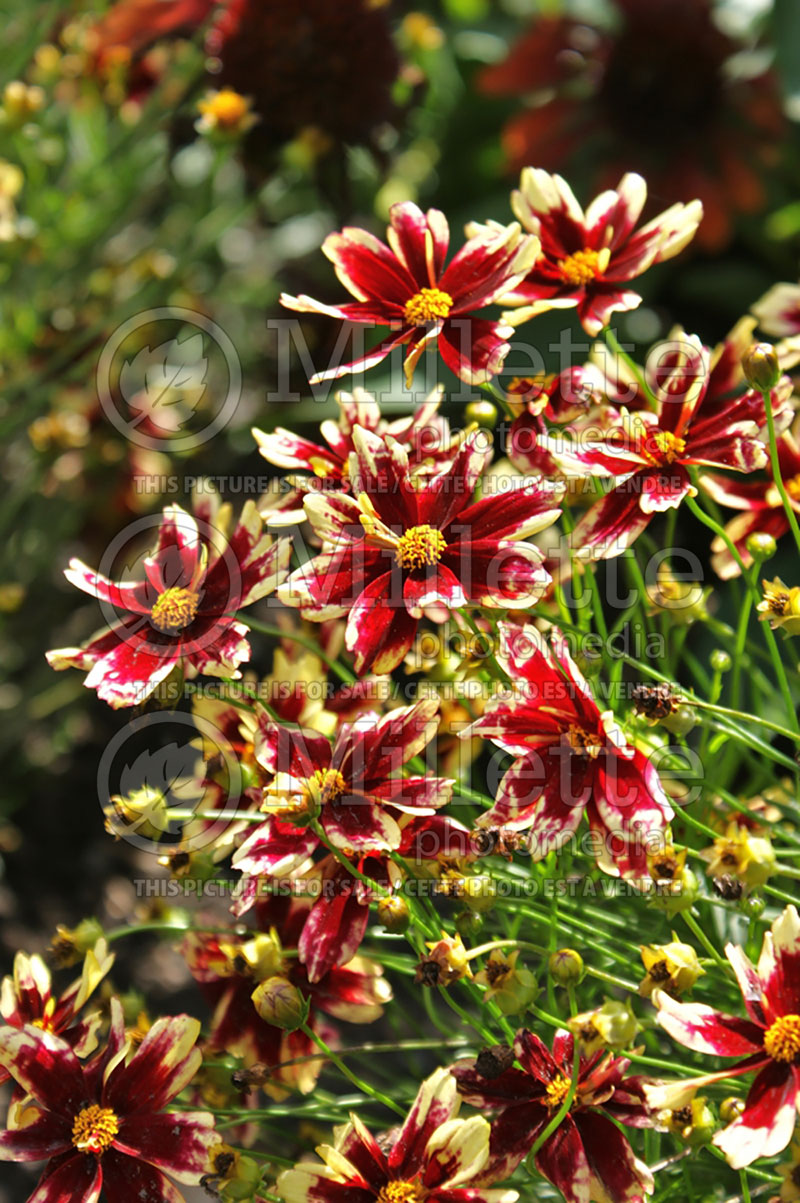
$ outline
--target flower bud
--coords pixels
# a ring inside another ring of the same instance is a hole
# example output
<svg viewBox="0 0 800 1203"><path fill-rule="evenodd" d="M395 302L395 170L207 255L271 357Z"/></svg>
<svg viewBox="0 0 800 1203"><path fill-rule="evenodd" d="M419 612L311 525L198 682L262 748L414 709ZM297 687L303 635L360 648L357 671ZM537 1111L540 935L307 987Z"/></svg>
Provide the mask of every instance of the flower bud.
<svg viewBox="0 0 800 1203"><path fill-rule="evenodd" d="M773 346L765 342L759 342L751 345L742 357L741 362L745 377L750 386L762 392L770 390L778 381L780 377L780 367L778 357Z"/></svg>
<svg viewBox="0 0 800 1203"><path fill-rule="evenodd" d="M776 554L777 546L775 538L770 534L763 532L753 532L748 538L745 545L748 553L755 562L759 563L771 558Z"/></svg>
<svg viewBox="0 0 800 1203"><path fill-rule="evenodd" d="M459 913L455 919L455 927L460 936L468 940L472 940L479 935L484 926L484 921L482 915L477 912L467 910Z"/></svg>
<svg viewBox="0 0 800 1203"><path fill-rule="evenodd" d="M728 652L723 649L714 649L709 658L709 662L712 670L718 673L725 673L731 670L733 663L732 658Z"/></svg>
<svg viewBox="0 0 800 1203"><path fill-rule="evenodd" d="M408 904L400 894L391 894L381 898L377 906L377 916L379 921L389 933L402 934L407 930L410 922L410 912Z"/></svg>
<svg viewBox="0 0 800 1203"><path fill-rule="evenodd" d="M279 975L275 975L260 983L253 992L251 996L257 1012L265 1022L288 1031L295 1031L306 1022L309 1011L309 1003L288 979Z"/></svg>
<svg viewBox="0 0 800 1203"><path fill-rule="evenodd" d="M679 737L684 736L690 732L696 723L696 711L686 703L680 703L671 714L662 720L662 725L673 734Z"/></svg>
<svg viewBox="0 0 800 1203"><path fill-rule="evenodd" d="M493 879L487 874L480 874L463 879L463 890L460 896L464 904L469 910L481 913L488 911L494 906L496 895L496 885Z"/></svg>
<svg viewBox="0 0 800 1203"><path fill-rule="evenodd" d="M467 423L475 423L483 429L491 429L495 426L498 415L497 407L490 401L486 399L479 399L468 403L465 410L465 418Z"/></svg>
<svg viewBox="0 0 800 1203"><path fill-rule="evenodd" d="M550 955L548 962L548 969L551 976L558 984L564 986L578 984L584 975L585 969L583 960L579 953L569 948L562 948Z"/></svg>
<svg viewBox="0 0 800 1203"><path fill-rule="evenodd" d="M731 1123L741 1115L745 1108L745 1104L743 1100L734 1096L729 1096L720 1103L719 1108L719 1112L720 1120L726 1125Z"/></svg>

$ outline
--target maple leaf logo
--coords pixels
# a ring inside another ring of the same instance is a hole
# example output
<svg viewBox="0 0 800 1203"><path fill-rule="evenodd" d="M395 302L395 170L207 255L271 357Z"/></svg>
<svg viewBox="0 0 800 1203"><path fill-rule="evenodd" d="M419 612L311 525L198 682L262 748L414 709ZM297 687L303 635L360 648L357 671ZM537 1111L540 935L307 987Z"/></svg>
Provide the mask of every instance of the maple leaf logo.
<svg viewBox="0 0 800 1203"><path fill-rule="evenodd" d="M181 341L176 338L167 341L154 348L148 346L141 349L132 360L126 360L120 372L119 387L124 400L135 415L132 424L134 428L146 421L163 434L174 434L196 409L206 392L207 384L208 361L204 353L203 335L198 333L188 336Z"/></svg>

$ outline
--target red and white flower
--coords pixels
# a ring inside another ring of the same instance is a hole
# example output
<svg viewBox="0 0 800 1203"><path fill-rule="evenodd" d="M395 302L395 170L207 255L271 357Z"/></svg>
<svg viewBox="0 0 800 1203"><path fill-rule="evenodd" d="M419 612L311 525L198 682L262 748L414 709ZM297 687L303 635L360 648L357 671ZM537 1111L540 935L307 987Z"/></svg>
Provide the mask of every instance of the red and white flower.
<svg viewBox="0 0 800 1203"><path fill-rule="evenodd" d="M728 377L726 356L715 355L716 379L712 376L708 351L697 338L678 331L659 353L651 358L647 380L656 401L656 411L622 412L619 422L596 439L569 441L550 439L548 446L574 469L578 464L591 474L615 479L612 489L577 523L570 540L580 559L600 559L618 556L638 538L656 514L678 506L696 492L688 471L691 466L707 466L749 472L765 466L768 457L761 437L767 422L762 396L754 389L734 396L720 392L717 381ZM786 377L776 389L780 428L790 420L791 411L785 403L792 386Z"/></svg>
<svg viewBox="0 0 800 1203"><path fill-rule="evenodd" d="M113 999L111 1028L107 1048L83 1066L64 1039L32 1025L0 1030L0 1062L31 1099L39 1114L24 1126L0 1132L0 1160L30 1162L49 1160L28 1203L98 1203L102 1191L117 1203L141 1203L142 1198L182 1203L183 1197L170 1179L195 1186L208 1169L208 1150L219 1141L211 1114L200 1112L166 1112L162 1109L191 1082L203 1060L196 1043L201 1024L185 1015L156 1021L133 1056L128 1060L122 1007Z"/></svg>
<svg viewBox="0 0 800 1203"><path fill-rule="evenodd" d="M759 327L766 333L776 337L789 337L800 333L800 283L783 282L774 284L752 307L752 312L758 320Z"/></svg>
<svg viewBox="0 0 800 1203"><path fill-rule="evenodd" d="M746 545L750 535L757 532L771 535L777 540L789 531L789 522L768 462L766 469L768 479L743 481L710 473L704 474L700 479L701 486L719 504L740 512L727 523L724 531L736 548L745 566L749 567L753 562ZM777 440L777 447L781 476L793 510L800 515L800 424L795 424L794 430L783 433ZM713 554L712 564L720 579L729 579L740 574L739 567L721 536L715 536L711 546Z"/></svg>
<svg viewBox="0 0 800 1203"><path fill-rule="evenodd" d="M262 456L271 464L286 469L299 469L311 475L287 477L287 481L292 487L286 502L279 500L276 506L263 514L271 527L305 521L302 499L309 491L349 491L348 463L350 454L354 451L353 432L359 426L378 435L392 437L408 451L410 465L416 472L440 470L451 461L459 445L458 437L450 433L448 421L437 413L444 391L439 385L411 416L389 421L382 417L379 404L369 392L356 388L353 393L339 392L335 397L339 410L338 421L327 419L319 426L323 442L318 444L280 426L270 433L254 428L252 432Z"/></svg>
<svg viewBox="0 0 800 1203"><path fill-rule="evenodd" d="M484 1189L489 1154L489 1124L483 1117L457 1118L460 1103L455 1082L447 1069L439 1069L423 1082L403 1126L377 1140L352 1112L349 1123L336 1130L335 1145L321 1145L317 1150L324 1164L302 1162L279 1175L276 1188L285 1203L343 1203L418 1203L422 1198L433 1203L516 1203L517 1191Z"/></svg>
<svg viewBox="0 0 800 1203"><path fill-rule="evenodd" d="M265 535L254 501L249 501L229 538L216 523L192 516L176 504L165 508L155 547L143 562L145 580L114 583L74 558L64 574L73 585L99 599L111 625L79 648L63 648L47 653L49 664L59 670L74 666L88 672L85 684L115 708L142 703L175 668L192 678L201 672L237 677L239 664L249 659L248 627L233 616L235 611L271 593L286 578L292 543Z"/></svg>
<svg viewBox="0 0 800 1203"><path fill-rule="evenodd" d="M637 1158L617 1124L635 1127L651 1126L640 1078L624 1077L630 1061L600 1050L588 1057L581 1051L576 1088L572 1102L561 1122L540 1147L535 1158L538 1170L562 1192L568 1203L590 1203L590 1199L612 1203L644 1203L644 1197L653 1191L653 1178L647 1166ZM565 1101L573 1078L574 1036L562 1029L554 1035L552 1053L534 1033L524 1029L517 1032L513 1050L521 1068L512 1067L489 1079L479 1073L474 1061L460 1061L451 1069L461 1095L472 1105L496 1115L492 1123L489 1159L479 1180L506 1179L523 1159Z"/></svg>
<svg viewBox="0 0 800 1203"><path fill-rule="evenodd" d="M479 826L531 830L530 853L537 861L572 838L585 812L592 830L599 836L598 863L605 872L638 880L648 878L647 856L663 841L663 832L673 812L652 764L641 751L628 745L610 710L601 713L587 684L570 655L565 640L559 630L552 630L550 647L535 628L501 623L498 659L513 685L488 701L484 714L462 733L464 738L482 734L516 758L499 784L495 805L479 818Z"/></svg>
<svg viewBox="0 0 800 1203"><path fill-rule="evenodd" d="M789 905L765 934L757 968L753 967L742 949L729 943L724 950L735 972L748 1018L726 1014L703 1004L681 1003L660 990L652 996L658 1008L658 1023L679 1043L695 1052L739 1059L736 1064L700 1078L648 1087L647 1098L652 1107L672 1106L693 1090L727 1077L757 1071L741 1114L713 1139L733 1168L742 1168L758 1158L776 1155L789 1145L800 1108L800 918L795 906Z"/></svg>
<svg viewBox="0 0 800 1203"><path fill-rule="evenodd" d="M257 1012L252 995L258 984L278 974L287 978L311 1003L307 1024L329 1043L337 1041L337 1030L325 1020L326 1016L356 1024L372 1023L383 1015L383 1006L393 995L380 965L369 959L355 956L347 965L335 967L314 983L296 956L283 960L282 949L295 949L313 900L309 899L266 896L255 907L255 935L245 938L232 933L228 939L216 934L196 932L186 938L182 950L190 970L213 1009L206 1046L213 1055L224 1051L241 1058L247 1068L257 1063L274 1071L262 1087L273 1097L280 1098L293 1088L307 1094L314 1088L324 1061L309 1056L317 1051L313 1041L302 1029L290 1032L267 1023Z"/></svg>
<svg viewBox="0 0 800 1203"><path fill-rule="evenodd" d="M322 553L294 572L278 592L281 600L315 622L347 615L346 647L355 654L357 671L388 672L402 662L413 645L419 619L427 609L444 615L470 602L487 607L524 608L536 603L549 581L540 550L524 539L550 525L560 515L556 505L564 489L541 479L474 502L469 502L486 460L475 433L465 439L450 468L432 478L414 480L406 451L397 443L358 428L354 432L355 451L350 460L351 494L307 496L306 513L324 545Z"/></svg>
<svg viewBox="0 0 800 1203"><path fill-rule="evenodd" d="M234 865L252 873L287 874L300 867L320 846L320 840L309 824L316 818L328 842L350 854L382 853L399 848L403 837L397 821L401 814L432 815L450 800L453 782L428 775L400 776L403 766L420 753L435 736L438 726L438 699L425 699L410 707L396 709L381 717L373 713L341 726L333 743L314 732L263 722L257 740L256 757L272 776L264 790L261 807L269 816L244 842L234 858Z"/></svg>
<svg viewBox="0 0 800 1203"><path fill-rule="evenodd" d="M615 188L601 193L584 212L564 178L528 166L521 171L520 188L512 193L512 210L523 227L541 241L541 253L526 276L502 298L503 303L521 307L503 316L514 327L551 308L575 307L583 328L594 337L608 324L613 312L636 309L643 298L628 285L653 265L675 256L692 240L702 217L702 205L697 199L687 204L677 203L637 230L636 226L647 199L647 184L639 174L627 173ZM467 232L488 234L496 228L492 222L486 226L472 226Z"/></svg>
<svg viewBox="0 0 800 1203"><path fill-rule="evenodd" d="M50 971L40 957L18 952L14 960L13 975L5 977L0 985L0 1014L5 1023L16 1029L29 1024L58 1035L81 1057L89 1055L97 1046L97 1033L102 1017L100 1011L81 1018L80 1012L114 963L114 954L109 954L105 941L101 940L85 957L81 975L59 996L53 995ZM0 1083L7 1081L10 1075L0 1064Z"/></svg>
<svg viewBox="0 0 800 1203"><path fill-rule="evenodd" d="M345 965L355 956L365 935L371 901L401 888L404 876L403 870L385 853L355 853L349 860L355 874L330 853L291 872L291 877L267 868L269 862L259 857L256 847L236 866L246 873L234 907L237 916L246 913L257 899L270 891L272 880L279 879L282 891L289 887L301 897L310 896L316 900L307 915L298 942L299 957L311 982L317 982L335 966ZM470 852L470 831L455 820L441 814L425 815L404 814L397 819L402 838L396 852L403 860L416 863L444 858L465 858ZM294 848L290 835L285 844L286 863L292 863ZM273 841L269 847L273 861L279 850Z"/></svg>
<svg viewBox="0 0 800 1203"><path fill-rule="evenodd" d="M407 202L392 205L386 243L365 230L350 227L327 237L321 249L334 265L338 278L356 300L340 305L328 305L306 296L281 296L282 305L292 310L322 314L360 325L391 327L393 333L353 363L318 372L311 384L377 365L396 347L406 346L405 375L409 387L417 361L427 347L437 347L447 366L466 383L483 384L498 372L510 347L506 340L512 332L506 323L475 317L471 311L484 309L515 288L530 270L539 252L539 239L522 234L518 224L487 227L470 239L445 267L450 230L445 216L435 208L424 213L413 203Z"/></svg>

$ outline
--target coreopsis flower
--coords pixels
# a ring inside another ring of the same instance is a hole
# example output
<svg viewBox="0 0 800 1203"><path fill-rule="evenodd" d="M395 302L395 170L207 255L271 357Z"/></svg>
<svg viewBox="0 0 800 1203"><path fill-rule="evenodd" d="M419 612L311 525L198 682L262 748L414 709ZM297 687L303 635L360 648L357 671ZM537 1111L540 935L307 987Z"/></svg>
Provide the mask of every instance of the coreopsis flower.
<svg viewBox="0 0 800 1203"><path fill-rule="evenodd" d="M732 876L748 887L762 886L777 870L777 856L769 838L757 836L745 826L741 826L734 818L728 825L724 835L718 837L710 848L702 850L700 854L707 863L707 873L712 877Z"/></svg>
<svg viewBox="0 0 800 1203"><path fill-rule="evenodd" d="M117 1203L140 1203L143 1198L184 1203L172 1180L195 1186L208 1168L209 1149L219 1141L211 1114L200 1112L169 1112L162 1110L191 1082L203 1059L196 1045L200 1022L185 1015L156 1021L131 1058L127 1059L123 1013L118 1000L113 999L111 1013L111 1028L107 1047L84 1066L64 1039L32 1025L0 1030L0 1062L30 1097L38 1115L24 1126L0 1132L0 1160L31 1162L49 1160L29 1203L97 1203L102 1191Z"/></svg>
<svg viewBox="0 0 800 1203"><path fill-rule="evenodd" d="M578 556L585 559L611 558L622 553L644 531L656 513L678 507L685 498L697 494L688 472L691 466L715 467L747 472L766 466L767 453L760 436L767 423L762 396L754 390L726 398L710 394L709 353L697 337L678 332L669 340L649 377L656 404L655 412L622 413L620 423L595 441L581 440L563 449L591 474L614 477L614 487L579 521L570 538ZM781 422L789 421L789 411L781 410Z"/></svg>
<svg viewBox="0 0 800 1203"><path fill-rule="evenodd" d="M675 256L691 241L702 218L702 203L676 204L637 230L636 226L647 199L647 184L641 176L628 172L613 190L604 191L584 212L564 178L528 166L521 171L520 188L512 193L512 209L521 226L541 242L541 252L523 281L507 291L501 302L519 307L503 316L514 327L549 309L574 307L585 331L595 337L608 324L613 312L634 310L641 302L641 297L629 284L653 265ZM495 228L492 224L475 230Z"/></svg>
<svg viewBox="0 0 800 1203"><path fill-rule="evenodd" d="M537 12L504 61L487 68L478 78L478 89L491 96L510 96L525 105L506 124L501 138L510 167L516 170L532 162L556 171L580 157L598 187L609 187L623 170L635 169L648 180L652 194L669 203L701 198L706 215L697 239L705 249L718 249L730 240L734 214L759 211L766 202L763 165L774 162L784 124L775 74L736 71L733 63L743 44L720 30L710 0L619 0L599 22L583 11L551 17Z"/></svg>
<svg viewBox="0 0 800 1203"><path fill-rule="evenodd" d="M419 619L430 609L445 613L472 603L483 606L520 609L534 604L549 580L540 549L523 540L550 525L558 517L557 503L562 491L559 485L539 480L469 503L486 459L477 441L478 431L466 437L449 469L417 483L411 472L406 451L397 443L356 427L350 466L351 495L307 495L305 512L325 545L322 553L291 574L279 593L280 600L316 622L347 615L346 646L355 655L356 671L388 672L402 662L413 645Z"/></svg>
<svg viewBox="0 0 800 1203"><path fill-rule="evenodd" d="M196 518L175 504L165 508L155 547L144 561L145 580L114 583L74 558L64 574L72 584L100 600L112 624L79 648L63 648L47 653L48 662L58 671L73 666L88 672L84 684L115 708L142 703L175 668L190 678L202 672L226 676L240 677L239 665L249 658L248 629L232 612L270 594L285 577L291 553L291 543L266 536L254 502L248 501L234 530L229 537L215 524Z"/></svg>
<svg viewBox="0 0 800 1203"><path fill-rule="evenodd" d="M772 629L784 629L787 635L797 634L800 630L800 586L787 586L778 576L771 581L762 580L763 598L755 607L760 615L760 621L767 621Z"/></svg>
<svg viewBox="0 0 800 1203"><path fill-rule="evenodd" d="M624 1077L630 1060L599 1051L590 1056L580 1053L576 1090L567 1114L538 1150L535 1159L538 1170L562 1192L568 1203L589 1203L589 1199L602 1199L614 1203L644 1203L644 1196L653 1190L652 1174L636 1156L616 1123L639 1128L650 1124L639 1078ZM466 1102L496 1116L492 1123L489 1160L484 1172L489 1180L506 1179L521 1162L566 1099L573 1079L574 1035L559 1028L554 1037L552 1053L534 1033L522 1028L517 1034L513 1048L521 1068L511 1067L490 1079L480 1075L474 1061L460 1061L450 1069Z"/></svg>
<svg viewBox="0 0 800 1203"><path fill-rule="evenodd" d="M570 431L578 432L583 426L607 419L610 407L606 404L599 409L604 400L602 375L591 363L584 366L571 367L555 375L535 377L514 377L505 385L506 401L513 418L506 440L505 449L512 464L521 472L539 473L552 478L560 473L560 466L551 453L542 447L540 439L549 429L548 423L563 428L568 422Z"/></svg>
<svg viewBox="0 0 800 1203"><path fill-rule="evenodd" d="M768 461L765 466L766 480L742 480L712 473L704 473L700 479L701 486L718 504L739 512L725 525L725 534L736 549L745 567L752 566L753 558L747 545L750 536L757 533L772 536L776 541L789 531L789 522ZM800 514L800 424L795 423L791 431L784 431L776 440L781 477L792 508L796 514ZM721 536L715 536L711 546L713 568L723 581L738 576L741 570Z"/></svg>
<svg viewBox="0 0 800 1203"><path fill-rule="evenodd" d="M277 1191L285 1203L332 1203L345 1198L354 1203L410 1203L423 1198L434 1203L514 1203L518 1197L516 1190L486 1190L483 1184L496 1180L485 1173L489 1155L489 1125L483 1117L457 1118L460 1104L455 1081L445 1067L434 1072L422 1084L403 1125L378 1141L352 1112L348 1123L336 1130L334 1146L323 1145L316 1149L324 1164L305 1161L282 1173L277 1180Z"/></svg>
<svg viewBox="0 0 800 1203"><path fill-rule="evenodd" d="M644 997L651 997L654 990L661 989L675 998L691 988L704 971L692 946L678 941L673 932L673 940L670 944L641 946L640 951L646 975L639 985L639 994Z"/></svg>
<svg viewBox="0 0 800 1203"><path fill-rule="evenodd" d="M310 1002L307 1024L328 1042L337 1038L336 1029L326 1020L326 1016L352 1023L371 1023L383 1014L383 1006L393 995L378 963L356 956L347 964L330 970L316 982L311 982L303 964L294 956L284 957L284 949L295 950L313 900L289 897L267 897L256 903L253 930L249 938L197 932L186 937L182 951L190 970L213 1010L206 1044L211 1053L227 1052L241 1058L246 1068L258 1064L272 1072L260 1083L273 1098L283 1098L292 1087L306 1094L314 1088L323 1062L319 1058L284 1067L281 1063L307 1057L317 1050L313 1040L302 1030L287 1031L264 1020L256 1008L253 994L259 986L283 976Z"/></svg>
<svg viewBox="0 0 800 1203"><path fill-rule="evenodd" d="M554 629L549 647L536 628L501 623L498 659L513 684L490 699L483 714L464 734L482 734L516 758L498 786L495 805L479 819L479 826L531 830L528 848L537 861L572 838L584 813L598 838L594 846L600 867L608 873L641 880L648 876L648 853L660 844L672 810L653 766L642 752L627 744L610 711L600 712L588 685L570 655L563 635Z"/></svg>
<svg viewBox="0 0 800 1203"><path fill-rule="evenodd" d="M698 1053L740 1060L718 1072L672 1084L664 1083L647 1089L648 1101L652 1107L677 1106L695 1089L730 1076L757 1071L741 1114L713 1139L734 1168L742 1168L758 1158L777 1155L789 1144L794 1130L800 1098L800 1078L797 1067L800 1062L800 920L796 908L790 904L774 922L764 938L758 966L754 968L741 948L727 943L725 953L733 967L745 1004L747 1019L721 1012L707 1005L680 1003L661 991L652 996L658 1008L658 1023L680 1044Z"/></svg>
<svg viewBox="0 0 800 1203"><path fill-rule="evenodd" d="M412 201L392 205L386 244L365 230L350 227L327 237L321 249L334 265L338 279L356 300L342 305L328 305L306 296L281 296L282 305L295 311L322 314L357 324L390 327L393 333L354 362L321 371L311 378L311 384L377 365L396 347L406 346L405 375L409 388L416 364L426 347L437 347L446 365L466 383L482 384L498 373L509 348L507 338L512 332L505 323L473 316L473 311L491 305L519 284L533 264L541 246L537 238L521 234L519 224L486 227L469 240L445 267L450 231L444 214L431 208L425 215Z"/></svg>
<svg viewBox="0 0 800 1203"><path fill-rule="evenodd" d="M354 450L353 432L358 426L381 436L389 435L407 449L410 465L417 475L443 466L452 459L460 441L451 434L447 421L437 413L444 391L439 385L411 416L389 421L382 417L380 407L374 396L362 389L354 388L353 393L339 392L334 396L339 409L338 420L328 419L319 426L323 443L318 444L280 426L268 434L255 427L252 432L261 454L270 464L286 469L299 469L311 475L287 477L292 487L288 502L283 500L263 514L271 527L304 521L303 498L309 491L349 491L350 481L348 469L349 457Z"/></svg>
<svg viewBox="0 0 800 1203"><path fill-rule="evenodd" d="M0 986L0 1016L10 1027L23 1028L27 1023L60 1036L81 1058L89 1055L97 1047L97 1031L102 1019L100 1011L85 1017L79 1014L114 963L114 954L109 954L105 940L101 940L85 956L81 975L58 996L53 993L51 975L43 960L38 955L28 956L20 951L15 956L12 975L4 977ZM11 1076L0 1064L0 1084Z"/></svg>
<svg viewBox="0 0 800 1203"><path fill-rule="evenodd" d="M273 774L263 792L261 807L269 817L250 834L234 856L233 865L250 873L285 875L299 868L320 846L320 838L310 824L317 819L326 840L348 854L382 854L400 847L403 837L398 821L401 815L431 816L451 799L452 781L426 775L400 776L401 769L428 745L438 726L438 699L425 699L412 706L393 710L381 717L373 713L341 726L333 743L311 731L291 728L266 721L260 727L256 756Z"/></svg>

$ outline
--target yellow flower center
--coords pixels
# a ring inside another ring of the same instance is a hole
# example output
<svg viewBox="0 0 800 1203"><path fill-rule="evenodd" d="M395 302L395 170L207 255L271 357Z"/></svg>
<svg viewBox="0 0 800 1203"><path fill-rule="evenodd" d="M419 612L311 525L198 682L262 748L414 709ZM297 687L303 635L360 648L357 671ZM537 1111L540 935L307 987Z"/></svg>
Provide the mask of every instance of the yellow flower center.
<svg viewBox="0 0 800 1203"><path fill-rule="evenodd" d="M200 598L198 594L188 588L173 587L167 589L160 595L152 608L150 618L153 626L164 634L174 634L189 626L196 616Z"/></svg>
<svg viewBox="0 0 800 1203"><path fill-rule="evenodd" d="M556 1110L561 1106L565 1099L570 1088L571 1083L569 1078L562 1074L560 1074L547 1085L545 1093L546 1099L546 1106L551 1110Z"/></svg>
<svg viewBox="0 0 800 1203"><path fill-rule="evenodd" d="M44 1031L53 1031L53 1021L56 1005L55 999L51 997L46 1002L44 1007L42 1016L32 1021L32 1025Z"/></svg>
<svg viewBox="0 0 800 1203"><path fill-rule="evenodd" d="M406 323L415 326L422 326L448 316L453 305L453 299L448 293L436 288L423 288L406 302L404 314Z"/></svg>
<svg viewBox="0 0 800 1203"><path fill-rule="evenodd" d="M794 500L800 501L800 474L799 474L783 482L788 495Z"/></svg>
<svg viewBox="0 0 800 1203"><path fill-rule="evenodd" d="M400 537L395 553L396 562L401 568L414 569L438 563L448 544L441 532L427 524L410 528Z"/></svg>
<svg viewBox="0 0 800 1203"><path fill-rule="evenodd" d="M348 790L346 780L340 771L333 769L320 769L315 771L309 781L310 792L324 796L324 800L328 802L334 801Z"/></svg>
<svg viewBox="0 0 800 1203"><path fill-rule="evenodd" d="M585 729L576 724L571 724L566 733L566 741L576 753L595 759L599 756L603 749L603 743L596 734Z"/></svg>
<svg viewBox="0 0 800 1203"><path fill-rule="evenodd" d="M421 1203L424 1197L424 1191L420 1183L399 1180L386 1183L380 1190L377 1197L379 1203Z"/></svg>
<svg viewBox="0 0 800 1203"><path fill-rule="evenodd" d="M648 448L653 456L661 463L671 464L686 451L686 440L669 431L657 430L648 434Z"/></svg>
<svg viewBox="0 0 800 1203"><path fill-rule="evenodd" d="M595 250L585 249L576 252L558 261L557 267L561 279L566 283L576 286L586 284L600 275L607 265L608 256Z"/></svg>
<svg viewBox="0 0 800 1203"><path fill-rule="evenodd" d="M765 1033L764 1042L765 1051L773 1060L787 1062L800 1062L800 1014L787 1014L775 1020Z"/></svg>
<svg viewBox="0 0 800 1203"><path fill-rule="evenodd" d="M110 1146L119 1131L119 1121L113 1110L92 1104L79 1112L74 1121L72 1133L72 1143L80 1151L86 1154L100 1155Z"/></svg>
<svg viewBox="0 0 800 1203"><path fill-rule="evenodd" d="M225 88L214 94L205 100L199 102L198 106L202 114L212 119L217 125L227 128L233 128L239 125L249 112L249 101L233 89Z"/></svg>

